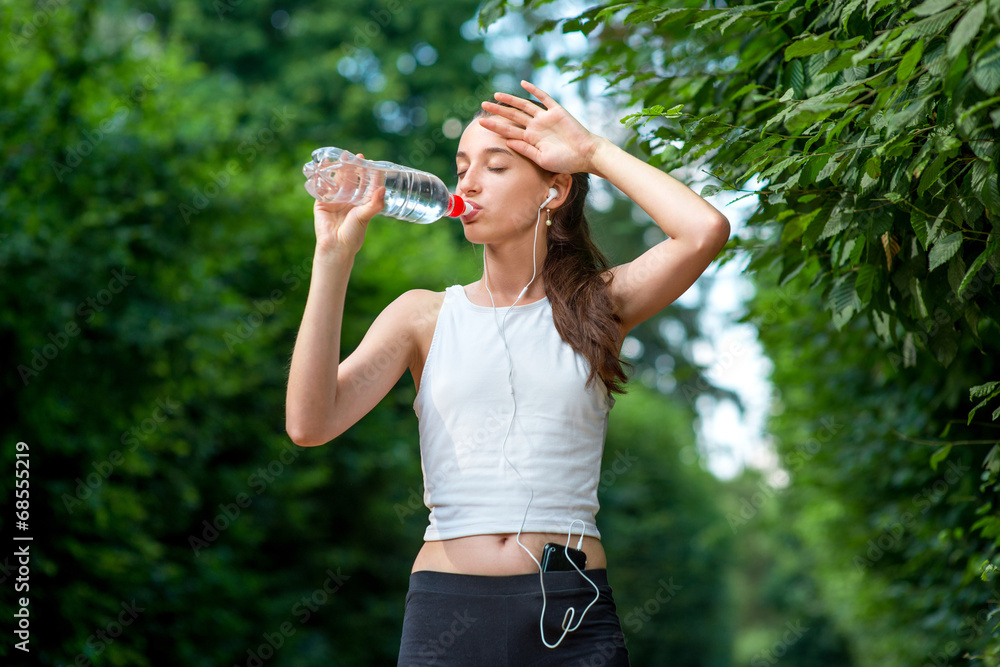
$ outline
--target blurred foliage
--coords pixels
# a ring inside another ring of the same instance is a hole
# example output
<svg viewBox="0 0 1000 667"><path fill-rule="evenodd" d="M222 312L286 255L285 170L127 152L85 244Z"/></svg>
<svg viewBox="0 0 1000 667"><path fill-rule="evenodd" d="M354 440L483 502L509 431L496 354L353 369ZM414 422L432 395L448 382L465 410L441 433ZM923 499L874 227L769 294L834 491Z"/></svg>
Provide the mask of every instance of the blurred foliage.
<svg viewBox="0 0 1000 667"><path fill-rule="evenodd" d="M700 161L719 181L701 190L704 197L725 190L759 198L745 231L732 241L730 258L746 252L759 292L749 313L775 366L773 380L780 396L770 430L792 484L783 498L796 542L808 549L819 597L859 665L945 664L952 661L995 666L1000 660L995 576L1000 523L995 504L1000 464L997 352L1000 245L997 129L1000 125L1000 2L993 0L902 2L891 0L605 3L562 18L544 0L517 11L504 0L490 0L482 15L485 24L513 10L531 15L533 33L582 33L589 40L586 53L555 58L556 66L607 82L608 95L638 107L623 118L652 164L671 170Z"/></svg>
<svg viewBox="0 0 1000 667"><path fill-rule="evenodd" d="M299 170L313 148L335 144L444 175L453 173L456 139L443 134L449 118L465 123L502 73L468 29L476 3L389 2L288 3L281 8L256 0L150 2L1 3L0 94L0 264L5 278L0 303L5 469L13 470L14 440L27 442L31 458L31 664L182 665L363 665L395 663L408 575L425 527L411 377L406 376L368 416L331 445L306 450L290 444L283 426L286 369L308 290L313 242L311 204ZM723 486L696 464L678 466L679 451L694 449L694 405L655 394L639 383L615 407L606 448L600 521L607 540L611 578L635 664L662 661L664 636L689 665L727 665L730 641L726 616L729 533L717 501ZM371 225L349 285L342 355L350 352L384 306L406 289L473 282L480 264L456 227L407 225L379 217ZM648 245L619 202L592 220L620 262ZM682 587L654 612L650 599L664 580ZM660 340L635 361L652 369L666 345ZM6 665L21 658L5 642L0 649ZM11 476L0 480L4 500L14 497ZM693 323L696 311L676 309L673 315ZM5 595L0 607L10 619L14 603ZM677 353L677 368L697 369Z"/></svg>
<svg viewBox="0 0 1000 667"><path fill-rule="evenodd" d="M777 270L757 276L762 287L751 307L751 321L761 322L769 313L778 312L777 322L761 329L761 340L775 364L773 380L780 393L769 426L792 480L785 499L790 527L813 559L820 595L839 628L849 637L859 665L963 664L996 665L996 589L980 579L980 564L995 554L994 538L973 528L998 498L981 461L996 438L994 425L984 421L965 426L964 388L982 374L997 372L995 357L983 357L968 338L946 372L930 357L909 368L895 365L873 331L857 318L837 332L821 309L821 297L809 288L806 276L798 276L781 288L775 285ZM956 444L944 459L940 456L942 440L932 435L950 432Z"/></svg>

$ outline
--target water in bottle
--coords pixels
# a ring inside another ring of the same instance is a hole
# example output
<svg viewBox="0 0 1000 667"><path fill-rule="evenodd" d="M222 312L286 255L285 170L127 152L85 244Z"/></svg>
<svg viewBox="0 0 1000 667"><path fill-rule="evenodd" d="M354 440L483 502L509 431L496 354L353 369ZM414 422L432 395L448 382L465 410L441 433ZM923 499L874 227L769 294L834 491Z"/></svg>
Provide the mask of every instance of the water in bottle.
<svg viewBox="0 0 1000 667"><path fill-rule="evenodd" d="M473 211L473 207L457 195L451 195L443 182L435 175L388 162L367 160L340 148L326 147L313 150L312 161L304 165L303 172L307 179L304 188L316 199L324 202L362 204L378 187L385 186L384 207L380 215L422 224L434 222L444 216L457 217Z"/></svg>

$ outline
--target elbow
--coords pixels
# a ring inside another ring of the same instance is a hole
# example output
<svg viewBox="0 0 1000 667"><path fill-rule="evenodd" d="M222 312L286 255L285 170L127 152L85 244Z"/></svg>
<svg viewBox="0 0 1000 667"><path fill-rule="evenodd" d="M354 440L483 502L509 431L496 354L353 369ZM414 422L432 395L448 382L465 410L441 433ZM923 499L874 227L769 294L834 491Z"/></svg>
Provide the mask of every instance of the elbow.
<svg viewBox="0 0 1000 667"><path fill-rule="evenodd" d="M334 437L325 437L315 430L305 428L300 425L288 422L286 424L286 433L292 442L296 445L302 447L315 447L323 445L331 441Z"/></svg>
<svg viewBox="0 0 1000 667"><path fill-rule="evenodd" d="M731 231L731 226L728 219L719 212L718 216L710 220L705 228L705 233L702 239L702 247L708 249L713 249L716 255L722 251L729 239Z"/></svg>

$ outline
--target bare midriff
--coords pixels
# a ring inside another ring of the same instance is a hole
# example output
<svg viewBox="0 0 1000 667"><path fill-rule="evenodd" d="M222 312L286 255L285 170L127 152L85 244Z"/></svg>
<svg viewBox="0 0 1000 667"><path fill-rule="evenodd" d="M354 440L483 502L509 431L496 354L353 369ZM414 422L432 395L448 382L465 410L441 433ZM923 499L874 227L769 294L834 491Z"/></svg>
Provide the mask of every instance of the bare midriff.
<svg viewBox="0 0 1000 667"><path fill-rule="evenodd" d="M426 541L418 553L411 572L425 570L474 575L502 576L537 573L539 568L516 540L517 533L476 535L444 540ZM567 542L567 534L553 533L520 533L520 541L540 564L543 546L551 541L563 547ZM600 539L585 535L581 547L587 558L586 569L606 568L606 557ZM569 546L576 549L579 536L578 532L570 539Z"/></svg>

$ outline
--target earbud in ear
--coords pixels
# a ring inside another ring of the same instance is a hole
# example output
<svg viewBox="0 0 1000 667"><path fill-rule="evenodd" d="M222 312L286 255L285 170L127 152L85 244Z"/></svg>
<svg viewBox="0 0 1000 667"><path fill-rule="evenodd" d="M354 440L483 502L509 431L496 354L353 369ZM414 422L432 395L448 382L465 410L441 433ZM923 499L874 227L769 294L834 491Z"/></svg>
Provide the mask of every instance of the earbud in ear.
<svg viewBox="0 0 1000 667"><path fill-rule="evenodd" d="M544 201L543 201L539 207L540 210L542 208L558 196L558 190L553 187L548 190L548 198Z"/></svg>

